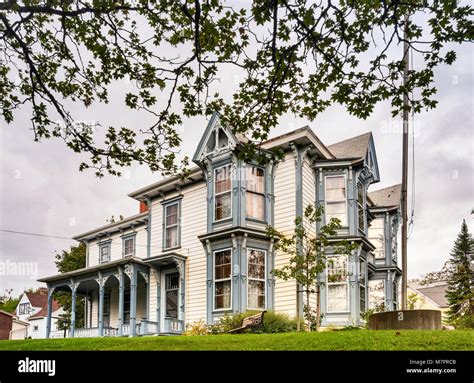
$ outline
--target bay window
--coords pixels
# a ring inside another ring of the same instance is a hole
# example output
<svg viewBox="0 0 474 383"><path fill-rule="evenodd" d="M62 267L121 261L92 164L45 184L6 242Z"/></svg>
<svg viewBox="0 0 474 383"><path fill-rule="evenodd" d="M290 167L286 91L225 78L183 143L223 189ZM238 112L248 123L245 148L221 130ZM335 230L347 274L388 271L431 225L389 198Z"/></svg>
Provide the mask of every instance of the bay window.
<svg viewBox="0 0 474 383"><path fill-rule="evenodd" d="M346 196L345 175L341 175L339 176L329 176L325 177L325 210L326 222L329 222L330 219L335 218L339 219L342 226L347 226L347 217Z"/></svg>
<svg viewBox="0 0 474 383"><path fill-rule="evenodd" d="M246 169L246 214L247 218L251 218L261 220L263 221L265 218L265 187L264 170L261 168L253 166L248 166Z"/></svg>
<svg viewBox="0 0 474 383"><path fill-rule="evenodd" d="M364 189L363 185L359 183L357 186L358 196L358 220L359 228L363 233L365 230L365 219L364 198Z"/></svg>
<svg viewBox="0 0 474 383"><path fill-rule="evenodd" d="M348 311L349 307L348 282L348 257L345 255L333 255L328 258L327 275L327 312L337 312Z"/></svg>
<svg viewBox="0 0 474 383"><path fill-rule="evenodd" d="M262 250L249 249L248 254L248 304L248 309L265 309L265 264L266 252Z"/></svg>
<svg viewBox="0 0 474 383"><path fill-rule="evenodd" d="M232 253L231 249L214 252L214 310L220 310L231 309L232 279L231 281L232 259Z"/></svg>
<svg viewBox="0 0 474 383"><path fill-rule="evenodd" d="M231 164L215 169L214 176L214 217L214 221L218 221L223 219L230 218L232 214L232 193L231 189L232 185L231 174Z"/></svg>
<svg viewBox="0 0 474 383"><path fill-rule="evenodd" d="M371 243L375 246L374 255L375 259L381 259L385 258L384 243L384 217L378 217L373 220L370 225L368 232L368 238Z"/></svg>
<svg viewBox="0 0 474 383"><path fill-rule="evenodd" d="M165 212L164 213L164 249L168 249L175 248L179 246L179 210L180 202L175 202L170 204L169 204L164 207Z"/></svg>

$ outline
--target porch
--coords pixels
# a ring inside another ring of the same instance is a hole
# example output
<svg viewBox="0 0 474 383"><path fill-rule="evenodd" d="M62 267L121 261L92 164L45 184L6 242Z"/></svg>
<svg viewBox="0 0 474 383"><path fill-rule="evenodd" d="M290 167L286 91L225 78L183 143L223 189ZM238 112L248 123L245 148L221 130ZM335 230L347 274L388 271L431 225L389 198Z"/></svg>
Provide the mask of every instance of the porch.
<svg viewBox="0 0 474 383"><path fill-rule="evenodd" d="M48 286L47 338L63 338L116 337L154 335L179 334L184 331L184 260L167 256L164 262L162 257L144 260L130 257L44 279ZM54 291L67 291L71 293L71 315L68 329L51 331L51 309L52 295ZM78 299L84 299L84 325L81 329L77 327L76 307Z"/></svg>

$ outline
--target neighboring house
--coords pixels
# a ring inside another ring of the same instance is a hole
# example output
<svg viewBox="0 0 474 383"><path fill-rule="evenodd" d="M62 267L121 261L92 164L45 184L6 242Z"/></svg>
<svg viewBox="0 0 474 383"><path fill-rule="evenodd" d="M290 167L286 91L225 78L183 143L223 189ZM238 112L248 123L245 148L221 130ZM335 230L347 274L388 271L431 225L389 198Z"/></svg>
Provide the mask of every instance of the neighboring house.
<svg viewBox="0 0 474 383"><path fill-rule="evenodd" d="M12 322L14 318L14 314L12 314L2 310L0 310L0 340L4 340L9 339L10 333L12 329Z"/></svg>
<svg viewBox="0 0 474 383"><path fill-rule="evenodd" d="M17 318L13 318L12 323L12 328L9 335L9 339L14 340L20 340L28 338L28 330L29 324L20 320Z"/></svg>
<svg viewBox="0 0 474 383"><path fill-rule="evenodd" d="M372 134L368 133L328 146L324 145L309 127L304 127L261 143L261 149L270 156L270 150L279 149L285 154L280 161L269 160L265 165L243 162L238 155L241 146L247 139L220 125L218 115L213 115L198 144L193 159L196 165L185 179L170 177L128 194L140 203L140 213L74 237L87 245L87 266L83 269L39 279L47 284L50 300L53 290L72 291L73 300L86 296L86 329L76 329L73 314L69 336L133 336L139 334L170 334L184 331L186 323L203 320L211 324L223 315L250 310L273 310L293 316L302 311L303 299L298 299L295 281L284 281L273 277L272 271L288 263L290 256L274 250L274 242L266 236L266 226L270 225L289 235L294 231L294 217L303 215L304 208L311 203L325 206L325 215L321 223L313 227L314 232L332 217L340 218L343 226L334 242L344 238L360 245L350 256L332 254L328 269L320 278L326 282L322 290L321 299L324 316L323 326L361 325L361 315L374 301L383 303L388 310L397 309L397 292L401 271L397 264L396 249L396 236L399 219L400 187L395 186L368 193L369 187L380 180L377 158ZM50 336L61 336L50 327ZM378 290L368 291L374 281Z"/></svg>
<svg viewBox="0 0 474 383"><path fill-rule="evenodd" d="M416 295L413 309L428 309L441 311L443 320L446 319L446 314L449 308L449 305L446 296L446 291L448 287L448 283L444 281L440 282L436 282L425 285L421 285L415 282L408 282L407 295L409 299L412 294Z"/></svg>
<svg viewBox="0 0 474 383"><path fill-rule="evenodd" d="M41 288L36 292L25 292L21 297L16 309L16 316L20 322L28 323L27 338L46 338L47 333L46 329L47 325L48 299L48 290L45 288ZM51 299L51 311L50 315L51 321L51 329L56 331L58 318L63 311L55 300ZM22 326L18 323L18 327Z"/></svg>

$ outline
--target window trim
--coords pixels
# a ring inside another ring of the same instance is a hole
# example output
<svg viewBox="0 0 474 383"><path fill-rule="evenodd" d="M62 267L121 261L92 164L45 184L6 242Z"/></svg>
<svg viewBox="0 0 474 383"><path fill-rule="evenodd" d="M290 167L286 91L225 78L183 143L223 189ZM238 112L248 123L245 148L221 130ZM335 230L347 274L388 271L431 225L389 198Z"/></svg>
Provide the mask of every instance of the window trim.
<svg viewBox="0 0 474 383"><path fill-rule="evenodd" d="M233 304L233 290L232 285L233 279L232 281L233 271L233 251L232 247L223 248L218 250L213 250L213 265L212 263L213 271L213 285L212 283L213 289L212 293L213 305L213 312L221 312L228 311L232 310ZM231 267L231 272L229 277L227 278L216 280L215 275L215 269L216 265L215 258L216 253L227 251L228 250L230 251L231 259L230 263ZM230 306L225 308L216 308L215 286L216 282L220 282L223 281L230 281L230 288L231 286L230 295Z"/></svg>
<svg viewBox="0 0 474 383"><path fill-rule="evenodd" d="M342 254L332 254L327 256L327 262L332 257L341 256L345 256L347 260L346 264L347 280L346 282L328 282L328 268L326 265L326 284L327 288L326 297L326 312L331 314L338 313L350 313L350 292L349 269L349 256ZM333 311L329 310L329 286L333 285L346 285L347 297L347 310L339 310Z"/></svg>
<svg viewBox="0 0 474 383"><path fill-rule="evenodd" d="M267 222L267 215L266 196L267 192L266 187L266 168L252 164L246 164L245 169L245 216L246 220L249 220L257 222ZM263 170L263 193L259 193L254 191L249 191L247 187L247 181L248 183L247 174L247 168L250 167ZM263 197L263 219L247 216L247 197L248 193Z"/></svg>
<svg viewBox="0 0 474 383"><path fill-rule="evenodd" d="M99 264L104 264L111 261L111 242L113 241L106 241L108 242L104 242L98 243L99 249ZM102 261L102 250L103 248L107 248L108 250L108 258L106 261Z"/></svg>
<svg viewBox="0 0 474 383"><path fill-rule="evenodd" d="M267 290L267 250L256 248L248 247L247 250L247 310L263 311L267 309L267 297L268 299ZM251 250L260 251L264 253L264 279L251 278L249 272L249 266L248 255ZM249 282L250 280L261 281L265 282L264 283L264 307L262 308L256 308L250 307L249 302Z"/></svg>
<svg viewBox="0 0 474 383"><path fill-rule="evenodd" d="M341 222L341 228L348 228L349 226L348 202L348 196L347 179L347 175L343 173L339 173L341 174L325 175L324 178L324 209L325 223L326 225L329 221L327 215L327 207L328 203L327 196L327 179L330 178L338 178L343 177L344 181L344 185L346 193L345 202L345 206L346 222L344 226Z"/></svg>
<svg viewBox="0 0 474 383"><path fill-rule="evenodd" d="M213 176L214 174L213 181L213 221L214 223L232 219L233 215L233 191L232 168L232 163L227 163L217 167L213 169ZM220 169L226 167L230 167L230 189L227 191L219 193L216 193L216 172ZM219 219L216 219L216 206L217 196L225 194L230 192L230 215L231 216Z"/></svg>
<svg viewBox="0 0 474 383"><path fill-rule="evenodd" d="M162 244L162 251L168 251L182 247L181 246L181 201L182 197L177 199L174 199L170 201L163 204L163 221ZM166 229L177 226L177 246L166 247ZM166 214L168 207L172 206L177 204L177 222L175 225L167 226L166 223L166 219L167 215Z"/></svg>
<svg viewBox="0 0 474 383"><path fill-rule="evenodd" d="M132 234L127 234L122 236L122 258L130 256L132 256L132 257L136 255L136 233L130 233ZM133 250L132 254L125 254L125 241L130 239L133 239Z"/></svg>

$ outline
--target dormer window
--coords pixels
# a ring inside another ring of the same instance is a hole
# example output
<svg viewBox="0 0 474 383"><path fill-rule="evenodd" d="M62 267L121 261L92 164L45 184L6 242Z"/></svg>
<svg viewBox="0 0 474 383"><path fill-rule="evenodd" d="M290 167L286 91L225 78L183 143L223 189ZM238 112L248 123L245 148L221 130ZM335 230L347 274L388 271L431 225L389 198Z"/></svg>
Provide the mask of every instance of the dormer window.
<svg viewBox="0 0 474 383"><path fill-rule="evenodd" d="M24 315L29 314L30 310L30 304L28 303L21 303L23 304L19 304L18 313L18 315Z"/></svg>
<svg viewBox="0 0 474 383"><path fill-rule="evenodd" d="M229 218L232 216L232 194L231 190L232 186L231 173L231 165L229 164L216 169L215 168L214 175L214 188L215 192L214 205L214 221L217 221Z"/></svg>
<svg viewBox="0 0 474 383"><path fill-rule="evenodd" d="M263 221L265 220L265 173L263 169L255 166L248 166L246 169L246 217Z"/></svg>

